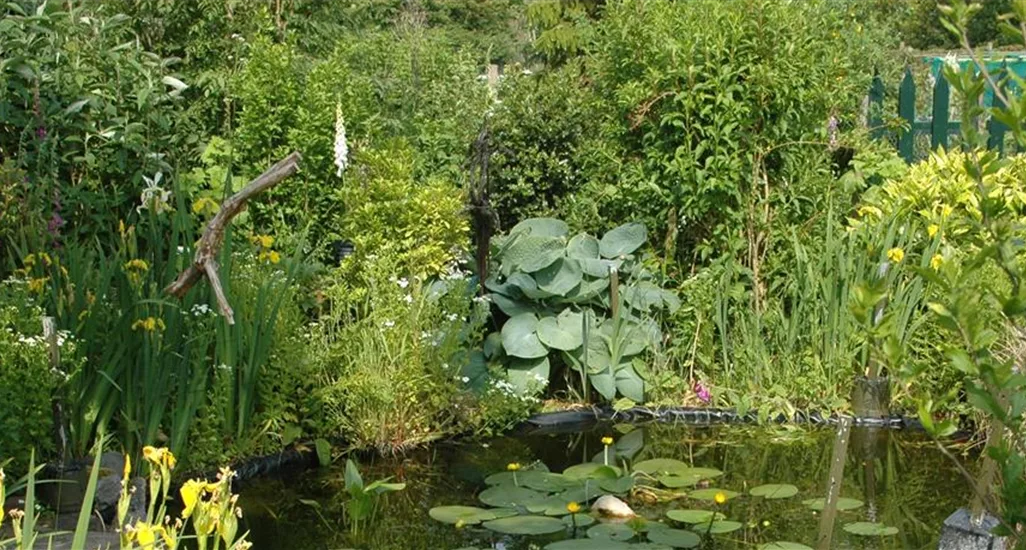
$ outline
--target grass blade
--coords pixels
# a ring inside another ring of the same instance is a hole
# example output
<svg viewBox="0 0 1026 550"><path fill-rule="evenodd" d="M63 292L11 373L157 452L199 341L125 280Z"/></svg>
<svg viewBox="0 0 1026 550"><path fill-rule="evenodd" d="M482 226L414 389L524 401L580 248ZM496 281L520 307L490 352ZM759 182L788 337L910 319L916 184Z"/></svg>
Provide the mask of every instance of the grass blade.
<svg viewBox="0 0 1026 550"><path fill-rule="evenodd" d="M85 548L90 519L92 512L99 472L104 437L102 435L98 440L94 448L94 460L92 469L90 474L76 526L71 547L75 549L81 549Z"/></svg>

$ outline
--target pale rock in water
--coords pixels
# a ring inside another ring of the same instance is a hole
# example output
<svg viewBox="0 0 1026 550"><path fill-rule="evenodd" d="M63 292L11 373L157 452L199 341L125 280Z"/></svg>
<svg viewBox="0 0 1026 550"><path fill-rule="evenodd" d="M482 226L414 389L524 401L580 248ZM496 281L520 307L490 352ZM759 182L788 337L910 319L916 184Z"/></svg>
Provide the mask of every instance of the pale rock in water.
<svg viewBox="0 0 1026 550"><path fill-rule="evenodd" d="M630 518L636 516L635 512L622 500L612 495L604 495L595 501L591 508L593 512L597 512L598 514L609 517Z"/></svg>

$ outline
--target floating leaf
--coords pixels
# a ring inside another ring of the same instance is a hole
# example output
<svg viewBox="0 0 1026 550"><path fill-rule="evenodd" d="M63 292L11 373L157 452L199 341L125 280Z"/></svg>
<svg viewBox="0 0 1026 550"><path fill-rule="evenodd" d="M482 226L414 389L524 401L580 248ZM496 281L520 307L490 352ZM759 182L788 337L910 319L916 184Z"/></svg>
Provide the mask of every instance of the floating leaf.
<svg viewBox="0 0 1026 550"><path fill-rule="evenodd" d="M725 515L719 512L705 510L691 509L686 510L671 510L666 512L667 517L675 521L691 524L707 523L711 521L725 519Z"/></svg>
<svg viewBox="0 0 1026 550"><path fill-rule="evenodd" d="M498 485L487 488L478 495L480 501L490 506L502 508L512 508L516 506L526 506L539 503L545 499L547 495L528 488L508 485Z"/></svg>
<svg viewBox="0 0 1026 550"><path fill-rule="evenodd" d="M788 484L766 484L752 488L749 493L753 496L760 496L769 499L779 499L790 498L798 493L798 487Z"/></svg>
<svg viewBox="0 0 1026 550"><path fill-rule="evenodd" d="M635 535L634 531L626 525L621 523L603 523L590 528L587 532L587 536L592 539L604 540L625 541L632 539Z"/></svg>
<svg viewBox="0 0 1026 550"><path fill-rule="evenodd" d="M614 466L607 466L597 463L583 463L566 468L563 473L566 478L573 479L617 479L620 475L620 469Z"/></svg>
<svg viewBox="0 0 1026 550"><path fill-rule="evenodd" d="M855 535L864 536L888 536L897 534L899 532L898 528L877 523L863 522L855 522L847 524L843 527L844 531Z"/></svg>
<svg viewBox="0 0 1026 550"><path fill-rule="evenodd" d="M626 543L609 540L579 539L570 539L551 543L545 546L545 550L632 550L634 546Z"/></svg>
<svg viewBox="0 0 1026 550"><path fill-rule="evenodd" d="M647 534L649 541L659 544L663 544L678 548L693 548L698 546L702 539L695 533L691 531L678 529L651 529Z"/></svg>
<svg viewBox="0 0 1026 550"><path fill-rule="evenodd" d="M717 494L722 494L729 500L736 497L740 494L734 491L715 488L708 488L691 492L687 495L692 499L714 501Z"/></svg>
<svg viewBox="0 0 1026 550"><path fill-rule="evenodd" d="M611 493L620 494L624 494L630 491L634 486L634 478L628 475L615 479L604 479L599 482L599 486L603 489Z"/></svg>
<svg viewBox="0 0 1026 550"><path fill-rule="evenodd" d="M713 468L691 467L676 472L676 475L683 476L694 476L703 479L711 479L719 477L723 475L723 471Z"/></svg>
<svg viewBox="0 0 1026 550"><path fill-rule="evenodd" d="M578 528L590 526L596 522L595 518L590 515L583 513L578 513L571 515L567 515L562 518L563 523L567 526L570 527L576 526Z"/></svg>
<svg viewBox="0 0 1026 550"><path fill-rule="evenodd" d="M460 521L469 525L475 525L483 521L497 519L493 511L475 507L465 506L440 506L429 509L429 516L439 522L450 524L455 524Z"/></svg>
<svg viewBox="0 0 1026 550"><path fill-rule="evenodd" d="M645 226L640 223L629 223L620 226L606 233L600 241L600 253L605 258L616 258L630 254L642 246L647 239L647 232Z"/></svg>
<svg viewBox="0 0 1026 550"><path fill-rule="evenodd" d="M505 352L510 356L528 359L534 359L546 356L548 351L541 343L536 333L538 319L533 313L525 313L510 318L503 326L501 332L502 341Z"/></svg>
<svg viewBox="0 0 1026 550"><path fill-rule="evenodd" d="M742 523L734 521L718 520L720 521L707 522L694 525L693 528L696 532L714 534L721 534L733 532L742 528Z"/></svg>
<svg viewBox="0 0 1026 550"><path fill-rule="evenodd" d="M757 548L760 550L814 550L810 547L799 543L783 541L777 541L761 545Z"/></svg>
<svg viewBox="0 0 1026 550"><path fill-rule="evenodd" d="M837 510L844 511L857 509L863 506L863 502L859 500L845 497L839 497L837 504ZM816 511L822 511L825 506L825 498L820 497L812 499L804 500L802 504Z"/></svg>
<svg viewBox="0 0 1026 550"><path fill-rule="evenodd" d="M657 458L642 461L634 465L633 471L653 475L677 475L677 473L690 469L689 465L676 459L662 458Z"/></svg>
<svg viewBox="0 0 1026 550"><path fill-rule="evenodd" d="M565 530L565 524L559 519L548 517L523 515L508 517L484 522L483 526L491 530L505 534L522 535L538 535L559 532Z"/></svg>
<svg viewBox="0 0 1026 550"><path fill-rule="evenodd" d="M661 484L668 488L677 488L696 486L702 479L702 477L690 476L664 475L657 478Z"/></svg>

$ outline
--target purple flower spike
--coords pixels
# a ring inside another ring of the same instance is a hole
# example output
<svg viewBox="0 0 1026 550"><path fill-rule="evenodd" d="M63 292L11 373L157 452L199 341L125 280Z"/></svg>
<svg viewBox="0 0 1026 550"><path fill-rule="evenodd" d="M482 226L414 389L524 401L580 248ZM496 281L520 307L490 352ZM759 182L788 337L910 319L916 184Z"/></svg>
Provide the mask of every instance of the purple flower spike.
<svg viewBox="0 0 1026 550"><path fill-rule="evenodd" d="M711 394L707 388L700 382L696 381L693 386L693 390L698 398L704 403L708 404L711 400Z"/></svg>

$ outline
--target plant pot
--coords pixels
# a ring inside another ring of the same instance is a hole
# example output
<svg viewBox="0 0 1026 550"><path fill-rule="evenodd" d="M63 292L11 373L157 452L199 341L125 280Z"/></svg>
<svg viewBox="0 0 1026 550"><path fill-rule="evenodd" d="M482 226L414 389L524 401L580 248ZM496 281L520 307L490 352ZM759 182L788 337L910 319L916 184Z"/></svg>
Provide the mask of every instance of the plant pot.
<svg viewBox="0 0 1026 550"><path fill-rule="evenodd" d="M890 386L888 377L879 377L871 378L864 376L860 376L855 379L851 400L853 412L857 418L864 418L881 419L890 417Z"/></svg>

